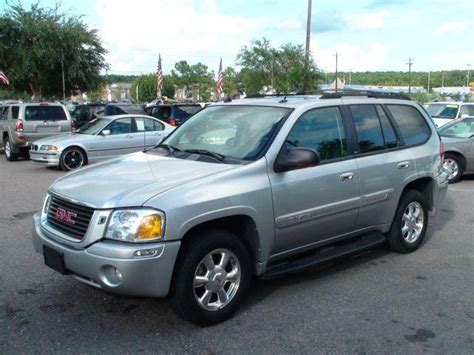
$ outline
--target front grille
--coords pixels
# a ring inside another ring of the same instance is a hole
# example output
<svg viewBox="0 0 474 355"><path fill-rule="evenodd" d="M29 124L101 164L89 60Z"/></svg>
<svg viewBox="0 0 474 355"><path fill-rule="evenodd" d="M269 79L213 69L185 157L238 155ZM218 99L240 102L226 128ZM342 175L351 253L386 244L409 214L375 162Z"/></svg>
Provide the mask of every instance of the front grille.
<svg viewBox="0 0 474 355"><path fill-rule="evenodd" d="M82 240L86 233L95 209L80 205L52 196L51 199L48 211L47 220L50 225L71 238L78 240Z"/></svg>

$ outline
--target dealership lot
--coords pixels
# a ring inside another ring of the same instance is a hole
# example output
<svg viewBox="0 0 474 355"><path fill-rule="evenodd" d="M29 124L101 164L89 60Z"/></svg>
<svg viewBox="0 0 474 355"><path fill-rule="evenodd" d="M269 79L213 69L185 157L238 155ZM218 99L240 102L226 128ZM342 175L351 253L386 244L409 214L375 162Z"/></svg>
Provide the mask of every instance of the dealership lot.
<svg viewBox="0 0 474 355"><path fill-rule="evenodd" d="M0 353L34 352L204 352L244 352L248 353L315 352L419 353L424 351L446 353L472 353L474 349L474 214L474 177L466 177L462 182L450 186L447 198L436 218L432 218L425 245L415 253L403 255L388 252L382 247L358 257L322 268L272 281L255 281L249 298L242 310L233 319L214 327L200 328L180 320L170 309L166 300L145 299L111 295L82 284L71 278L62 276L44 266L41 257L34 252L30 239L31 217L40 207L48 186L65 173L24 161L7 164L4 155L0 156Z"/></svg>

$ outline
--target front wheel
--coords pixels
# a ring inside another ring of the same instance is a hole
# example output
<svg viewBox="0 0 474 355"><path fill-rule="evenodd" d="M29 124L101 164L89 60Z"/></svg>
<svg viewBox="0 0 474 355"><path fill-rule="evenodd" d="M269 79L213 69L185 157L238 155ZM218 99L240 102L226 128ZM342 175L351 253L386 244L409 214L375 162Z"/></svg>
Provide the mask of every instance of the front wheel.
<svg viewBox="0 0 474 355"><path fill-rule="evenodd" d="M249 255L245 247L238 237L231 233L224 230L214 230L204 232L198 236L193 237L184 247L177 261L171 296L171 304L173 308L180 317L195 324L206 326L219 323L231 317L238 308L247 291L251 278L251 264Z"/></svg>
<svg viewBox="0 0 474 355"><path fill-rule="evenodd" d="M394 251L401 253L407 253L415 251L421 244L425 236L428 224L428 209L423 195L418 190L408 190L402 197L397 208L397 211L390 231L387 236L387 241L390 248Z"/></svg>
<svg viewBox="0 0 474 355"><path fill-rule="evenodd" d="M69 171L77 169L81 167L86 164L86 156L84 152L79 148L72 147L67 149L61 154L60 161L60 168L64 171Z"/></svg>

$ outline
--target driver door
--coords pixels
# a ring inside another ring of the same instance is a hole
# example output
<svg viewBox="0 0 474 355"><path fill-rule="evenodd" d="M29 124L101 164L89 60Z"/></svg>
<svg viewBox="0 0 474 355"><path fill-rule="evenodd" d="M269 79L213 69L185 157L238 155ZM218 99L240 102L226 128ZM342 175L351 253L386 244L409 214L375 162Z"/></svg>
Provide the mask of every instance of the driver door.
<svg viewBox="0 0 474 355"><path fill-rule="evenodd" d="M272 254L275 256L299 251L316 243L353 231L360 205L359 186L359 179L355 161L349 154L346 131L339 107L326 107L311 110L302 115L295 124L289 134L283 149L288 150L294 147L305 147L317 150L321 161L318 166L277 173L269 166L269 174L272 190L276 232L275 247Z"/></svg>
<svg viewBox="0 0 474 355"><path fill-rule="evenodd" d="M136 148L133 143L132 124L132 118L128 118L116 119L105 127L96 137L97 138L90 150L91 156L97 159L111 158L116 156L130 153L136 151ZM111 133L105 136L104 131L108 131Z"/></svg>

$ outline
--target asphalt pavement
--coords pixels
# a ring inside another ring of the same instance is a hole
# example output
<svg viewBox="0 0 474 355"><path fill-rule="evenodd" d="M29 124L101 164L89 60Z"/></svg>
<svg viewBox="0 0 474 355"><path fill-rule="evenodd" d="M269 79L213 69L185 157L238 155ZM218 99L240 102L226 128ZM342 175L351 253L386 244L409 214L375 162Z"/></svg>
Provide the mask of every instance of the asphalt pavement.
<svg viewBox="0 0 474 355"><path fill-rule="evenodd" d="M474 176L449 187L448 195L437 216L432 218L425 243L417 252L406 255L392 253L381 247L359 256L321 268L271 281L254 281L250 295L242 310L227 322L204 329L184 322L172 312L166 299L136 298L112 295L80 283L71 277L63 276L45 266L41 256L35 253L31 241L30 232L32 215L39 210L49 184L65 173L26 161L8 163L0 153L0 354L37 353L162 353L284 353L437 353L474 354Z"/></svg>

